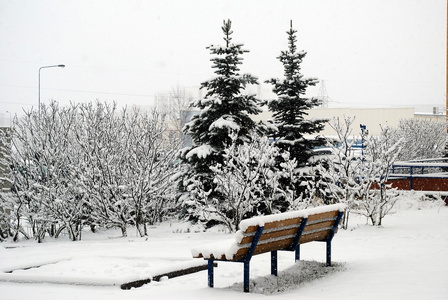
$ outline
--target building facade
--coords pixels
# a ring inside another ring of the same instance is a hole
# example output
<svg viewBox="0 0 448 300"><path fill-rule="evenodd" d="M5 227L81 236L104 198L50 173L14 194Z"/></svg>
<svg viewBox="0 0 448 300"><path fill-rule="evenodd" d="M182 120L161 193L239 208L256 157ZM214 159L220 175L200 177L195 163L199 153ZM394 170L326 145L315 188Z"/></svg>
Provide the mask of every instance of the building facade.
<svg viewBox="0 0 448 300"><path fill-rule="evenodd" d="M342 120L347 117L355 117L352 127L352 135L357 135L361 134L360 124L364 125L369 132L370 135L379 135L381 132L381 126L397 127L401 119L410 119L420 117L414 113L414 107L392 108L328 108L318 107L307 111L309 119L327 119L331 122L333 118L338 118ZM269 111L265 111L260 114L252 117L255 121L265 121L272 120L272 115ZM335 130L328 123L320 134L327 136L335 136L336 134ZM435 119L440 120L440 118L436 118Z"/></svg>

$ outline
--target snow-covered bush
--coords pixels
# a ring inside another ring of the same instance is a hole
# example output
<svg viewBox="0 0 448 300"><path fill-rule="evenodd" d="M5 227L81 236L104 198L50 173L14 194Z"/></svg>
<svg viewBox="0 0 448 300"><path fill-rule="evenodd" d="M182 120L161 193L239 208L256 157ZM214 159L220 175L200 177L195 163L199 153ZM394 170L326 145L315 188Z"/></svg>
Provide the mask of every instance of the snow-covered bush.
<svg viewBox="0 0 448 300"><path fill-rule="evenodd" d="M395 140L403 139L401 151L396 160L402 161L442 157L444 154L444 149L446 142L447 128L445 122L436 122L427 120L415 119L404 119L399 122L398 128L391 129L391 138Z"/></svg>
<svg viewBox="0 0 448 300"><path fill-rule="evenodd" d="M355 119L354 117L344 117L343 120L337 117L332 120L329 124L335 131L337 135L337 143L335 144L329 141L329 146L332 150L331 154L322 158L320 162L313 169L313 173L318 176L322 187L320 193L326 197L327 204L341 202L347 204L347 210L342 223L345 229L347 227L350 211L354 206L355 195L359 194L358 190L363 188L359 184L357 170L361 168L362 158L357 155L354 146L356 139L353 139L351 127ZM359 140L367 138L360 135Z"/></svg>
<svg viewBox="0 0 448 300"><path fill-rule="evenodd" d="M125 191L133 212L132 216L140 235L146 235L146 224L152 224L162 221L170 212L174 206L173 201L176 190L176 186L170 181L170 177L178 171L179 165L175 161L178 150L180 146L180 138L176 136L172 137L166 131L166 125L164 121L164 116L155 111L148 114L134 110L131 115L125 118L125 128L130 140L129 146L126 152L126 160L123 167L122 175L125 179L127 183Z"/></svg>
<svg viewBox="0 0 448 300"><path fill-rule="evenodd" d="M332 153L317 166L313 170L314 174L318 174L323 182L323 186L327 194L337 202L347 203L347 211L344 217L343 226L347 228L350 211L356 211L368 217L373 225L381 225L383 219L393 207L396 201L396 191L386 184L393 164L399 155L401 148L402 139L394 139L390 127L381 127L381 136L369 136L364 130L358 139L362 141L363 149L361 157L355 152L353 146L356 141L353 137L350 127L354 121L354 117L345 117L343 121L336 117L329 125L337 132L339 144L333 147Z"/></svg>
<svg viewBox="0 0 448 300"><path fill-rule="evenodd" d="M267 137L261 137L253 134L253 142L239 145L236 140L236 136L234 136L234 143L229 148L224 151L225 160L223 164L218 164L209 168L214 172L214 181L217 190L224 197L225 201L222 201L218 198L212 198L204 212L208 213L207 220L213 219L226 225L230 231L236 231L241 220L255 215L266 214L270 214L278 211L275 205L275 200L280 195L292 197L292 194L287 195L279 188L279 180L283 174L275 170L275 159L278 154L278 148L271 144Z"/></svg>
<svg viewBox="0 0 448 300"><path fill-rule="evenodd" d="M94 105L84 105L80 107L80 115L82 126L77 127L77 144L81 147L84 158L80 170L81 184L88 193L88 203L91 208L93 223L101 227L119 227L125 237L127 225L131 224L136 225L140 235L146 235L146 223L153 223L162 219L173 194L173 187L168 180L176 171L175 158L179 145L180 139L173 139L165 133L166 125L164 121L164 116L156 112L144 113L136 109L130 111L123 109L119 114L114 106L98 103Z"/></svg>
<svg viewBox="0 0 448 300"><path fill-rule="evenodd" d="M39 114L33 111L28 112L21 118L14 118L9 137L2 136L3 139L8 138L10 142L10 147L4 155L4 164L9 166L6 178L10 182L13 196L1 196L5 201L4 205L11 210L11 229L14 240L17 240L19 232L27 235L22 226L30 226L33 237L40 242L44 237L47 231L51 234L55 234L57 227L67 227L75 240L79 229L78 224L81 212L78 205L79 201L73 197L73 185L71 185L74 164L71 160L72 156L67 153L72 150L76 153L71 144L73 139L72 130L74 125L75 108L61 108L54 101L47 106L42 106Z"/></svg>
<svg viewBox="0 0 448 300"><path fill-rule="evenodd" d="M389 127L381 127L381 136L369 137L365 151L365 155L360 166L356 172L361 189L358 189L357 201L356 202L359 206L360 212L370 219L373 225L381 226L384 217L390 212L398 199L396 189L392 188L387 182L392 171L392 165L396 160L401 150L402 139L396 140L392 139L391 131Z"/></svg>
<svg viewBox="0 0 448 300"><path fill-rule="evenodd" d="M116 116L117 112L116 106L100 103L90 103L85 105L81 105L79 109L79 124L76 128L76 144L80 147L82 158L79 164L77 180L77 185L81 187L82 194L91 209L92 224L101 227L117 227L121 229L123 236L126 236L127 225L132 221L132 211L129 198L126 194L126 178L122 175L127 162L127 153L129 145L133 142L124 127L126 116Z"/></svg>
<svg viewBox="0 0 448 300"><path fill-rule="evenodd" d="M34 111L27 112L23 117L14 119L11 131L0 131L1 166L7 166L5 180L11 184L11 194L0 193L2 211L10 211L9 217L3 217L1 221L16 241L19 234L28 235L24 227L29 227L33 236L40 242L48 234L56 237L64 228L72 240L80 240L82 228L87 225L93 227L119 227L125 236L128 225L136 225L141 235L146 234L145 225L161 220L172 207L175 186L167 180L176 172L175 155L179 146L180 139L172 138L165 132L166 124L163 116L155 112L143 113L137 110L129 112L125 109L118 113L116 106L98 102L61 107L54 101L47 106L41 105L40 114Z"/></svg>

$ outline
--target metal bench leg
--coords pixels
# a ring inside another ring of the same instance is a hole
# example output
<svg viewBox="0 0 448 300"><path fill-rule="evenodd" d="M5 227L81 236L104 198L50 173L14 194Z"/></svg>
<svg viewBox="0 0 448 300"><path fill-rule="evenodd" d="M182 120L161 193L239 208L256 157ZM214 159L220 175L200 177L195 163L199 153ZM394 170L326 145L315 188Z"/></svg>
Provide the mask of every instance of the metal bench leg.
<svg viewBox="0 0 448 300"><path fill-rule="evenodd" d="M326 241L326 254L327 252L326 259L326 266L331 266L331 240L327 240L329 241Z"/></svg>
<svg viewBox="0 0 448 300"><path fill-rule="evenodd" d="M250 266L250 260L248 261L244 261L244 292L248 293L249 291L249 284L250 278L249 280L250 274L250 269L249 264Z"/></svg>
<svg viewBox="0 0 448 300"><path fill-rule="evenodd" d="M326 250L327 254L326 263L327 266L331 266L331 243L335 233L336 233L337 229L342 218L344 214L343 210L342 212L340 211L334 223L333 227L329 236L327 240L326 241Z"/></svg>
<svg viewBox="0 0 448 300"><path fill-rule="evenodd" d="M277 264L278 259L277 252L277 251L271 251L271 274L277 276L277 269L278 271Z"/></svg>
<svg viewBox="0 0 448 300"><path fill-rule="evenodd" d="M295 262L299 261L300 259L300 245L299 243L296 247L295 252Z"/></svg>
<svg viewBox="0 0 448 300"><path fill-rule="evenodd" d="M208 262L208 286L212 288L213 288L214 284L214 267L213 263L214 261L213 259L209 259Z"/></svg>

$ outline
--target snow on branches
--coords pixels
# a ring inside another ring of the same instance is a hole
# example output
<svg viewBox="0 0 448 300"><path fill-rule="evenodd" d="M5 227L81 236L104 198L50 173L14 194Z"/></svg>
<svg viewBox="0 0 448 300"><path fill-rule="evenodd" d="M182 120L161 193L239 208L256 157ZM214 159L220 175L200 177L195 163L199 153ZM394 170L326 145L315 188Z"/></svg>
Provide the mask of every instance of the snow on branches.
<svg viewBox="0 0 448 300"><path fill-rule="evenodd" d="M1 134L2 146L6 140L10 141L11 148L3 158L2 164L10 167L7 177L12 186L12 194L4 199L4 204L13 209L12 219L8 227L16 240L25 225L31 227L33 236L40 242L47 233L55 237L65 228L72 240L80 240L83 227L101 228L118 227L125 236L127 226L136 225L141 235L146 235L146 225L161 220L169 209L174 190L173 186L168 179L175 173L178 167L174 160L181 139L173 139L167 134L163 116L156 112L144 113L137 110L128 111L124 108L120 113L115 106L99 102L61 107L55 102L51 102L49 106L42 105L39 114L35 111L27 112L23 117L14 119L12 130L9 135Z"/></svg>

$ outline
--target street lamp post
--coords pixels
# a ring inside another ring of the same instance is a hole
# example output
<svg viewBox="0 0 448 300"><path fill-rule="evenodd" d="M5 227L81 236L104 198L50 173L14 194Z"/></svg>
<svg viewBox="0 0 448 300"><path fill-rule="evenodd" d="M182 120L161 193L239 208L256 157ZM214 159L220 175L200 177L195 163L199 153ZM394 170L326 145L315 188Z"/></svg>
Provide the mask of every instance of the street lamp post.
<svg viewBox="0 0 448 300"><path fill-rule="evenodd" d="M48 68L63 68L66 66L63 64L58 64L60 65L55 65L43 66L39 68L39 72L38 89L38 118L40 124L40 91L41 73L41 69Z"/></svg>

